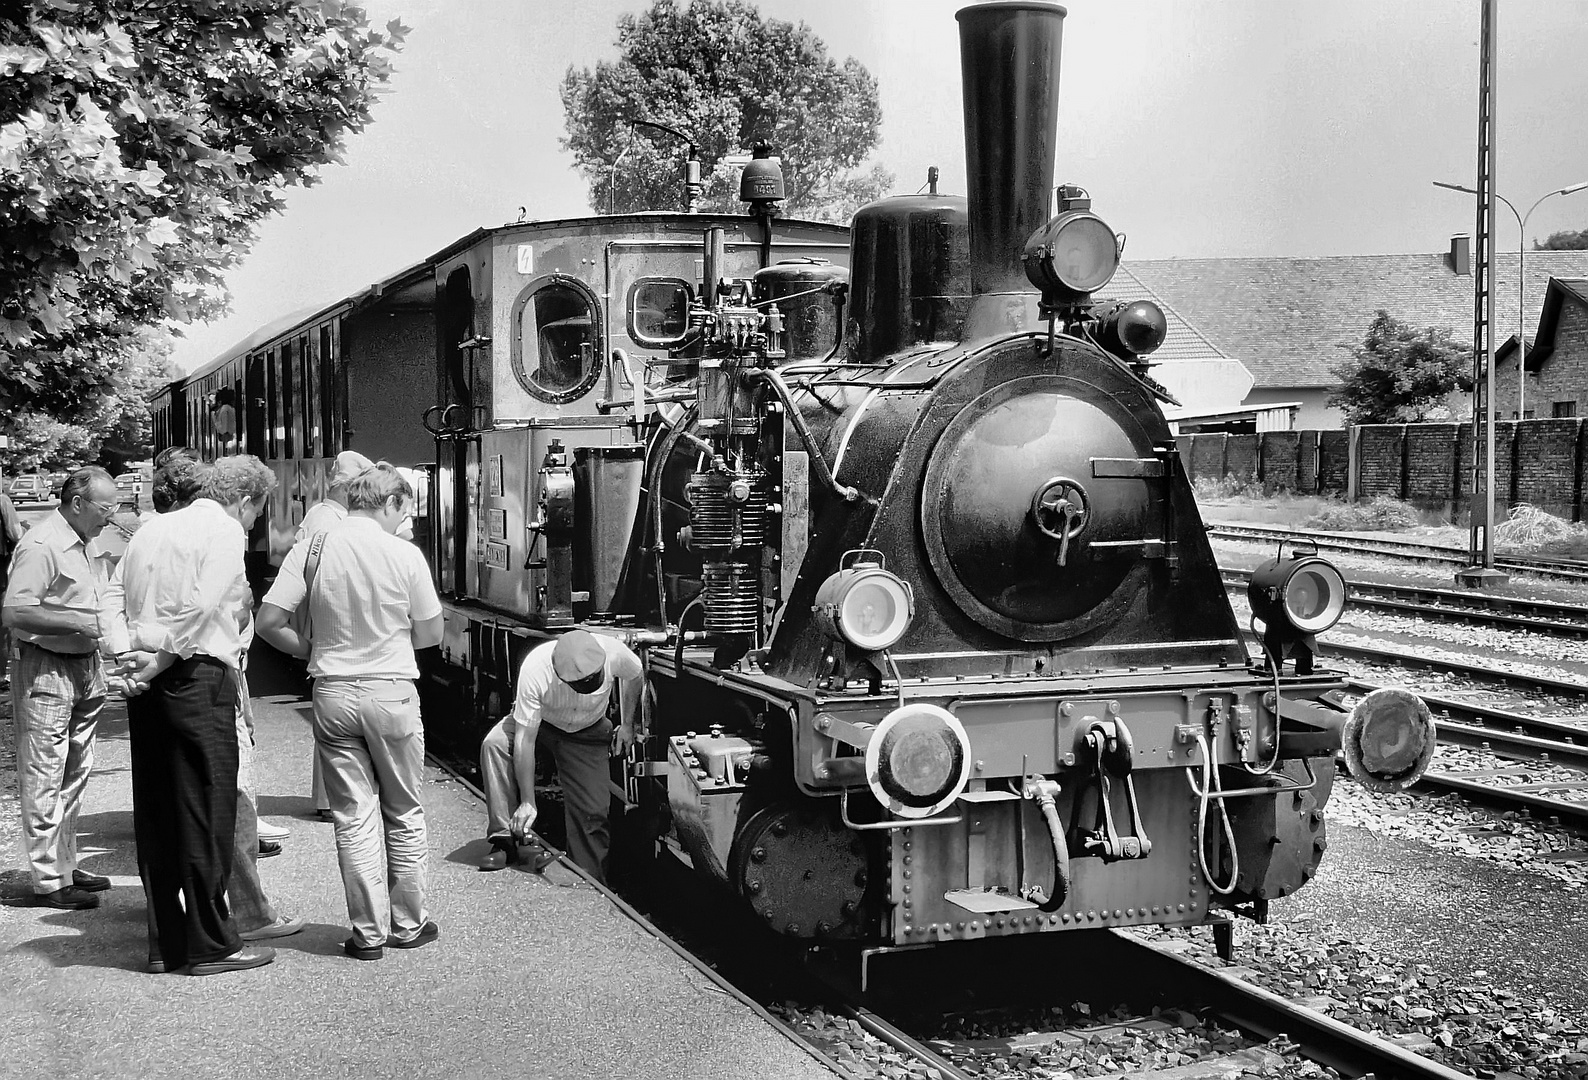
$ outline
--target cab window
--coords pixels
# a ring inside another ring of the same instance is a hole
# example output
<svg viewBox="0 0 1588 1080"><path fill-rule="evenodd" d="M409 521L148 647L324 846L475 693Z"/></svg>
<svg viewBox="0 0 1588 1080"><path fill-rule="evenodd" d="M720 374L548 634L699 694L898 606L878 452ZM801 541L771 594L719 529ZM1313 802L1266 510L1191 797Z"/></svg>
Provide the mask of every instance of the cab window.
<svg viewBox="0 0 1588 1080"><path fill-rule="evenodd" d="M688 322L688 308L691 297L690 287L683 280L674 278L646 278L635 282L630 288L626 307L628 336L637 344L649 347L669 347L681 343L687 334Z"/></svg>
<svg viewBox="0 0 1588 1080"><path fill-rule="evenodd" d="M531 282L516 299L513 314L512 366L517 380L532 396L550 403L567 403L584 395L595 385L601 369L599 361L601 351L599 313L595 296L582 283L561 274Z"/></svg>

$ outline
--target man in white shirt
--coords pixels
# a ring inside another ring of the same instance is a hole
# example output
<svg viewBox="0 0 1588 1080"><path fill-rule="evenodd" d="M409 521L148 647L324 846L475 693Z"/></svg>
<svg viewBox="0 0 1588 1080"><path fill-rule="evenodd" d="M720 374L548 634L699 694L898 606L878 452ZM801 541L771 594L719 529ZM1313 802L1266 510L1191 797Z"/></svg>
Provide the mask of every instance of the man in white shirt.
<svg viewBox="0 0 1588 1080"><path fill-rule="evenodd" d="M610 758L615 748L624 753L633 742L634 724L644 683L643 668L635 653L615 639L574 629L529 651L520 668L514 711L491 730L482 744L481 763L488 813L488 839L494 850L481 862L481 869L498 870L516 857L515 841L527 835L536 818L534 788L536 741L544 743L554 760L564 793L567 842L573 860L598 880L604 881L605 860L610 846ZM616 688L620 722L615 734L608 714Z"/></svg>
<svg viewBox="0 0 1588 1080"><path fill-rule="evenodd" d="M326 532L311 583L304 581L312 540L299 543L289 553L260 610L258 635L286 654L307 658L315 682L313 700L317 753L326 782L353 936L343 943L346 954L360 960L380 960L384 946L413 949L436 939L440 930L425 912L427 837L421 794L425 742L415 681L419 674L414 650L439 644L442 634L442 609L420 549L393 535L406 514L414 491L392 466L382 462L364 471L347 486L348 516ZM289 625L289 615L307 604L308 640Z"/></svg>
<svg viewBox="0 0 1588 1080"><path fill-rule="evenodd" d="M76 820L92 766L97 721L107 690L98 652L105 627L106 582L101 561L90 556L89 546L116 510L116 485L105 470L93 466L74 472L63 486L60 505L24 535L12 559L0 617L18 640L18 659L11 687L23 832L36 904L71 909L97 907L97 892L110 888L109 878L89 873L77 867Z"/></svg>
<svg viewBox="0 0 1588 1080"><path fill-rule="evenodd" d="M308 508L295 533L294 544L299 543L331 528L347 517L347 489L352 479L374 464L366 456L349 450L337 453L329 479L326 497ZM311 795L316 813L323 818L329 819L330 811L319 757L317 753L313 758L311 780Z"/></svg>
<svg viewBox="0 0 1588 1080"><path fill-rule="evenodd" d="M134 821L140 870L157 937L151 941L149 971L172 971L191 964L191 974L202 975L259 967L274 960L273 948L244 946L225 899L234 861L239 745L237 733L238 669L252 602L244 567L245 539L276 483L273 473L255 456L222 457L203 472L197 496L189 506L150 518L130 540L122 565L127 629L139 664L133 678L148 689L128 699Z"/></svg>
<svg viewBox="0 0 1588 1080"><path fill-rule="evenodd" d="M325 498L309 507L295 532L295 542L299 542L320 532L324 532L348 516L348 486L354 478L373 464L367 457L354 451L341 451L335 459Z"/></svg>

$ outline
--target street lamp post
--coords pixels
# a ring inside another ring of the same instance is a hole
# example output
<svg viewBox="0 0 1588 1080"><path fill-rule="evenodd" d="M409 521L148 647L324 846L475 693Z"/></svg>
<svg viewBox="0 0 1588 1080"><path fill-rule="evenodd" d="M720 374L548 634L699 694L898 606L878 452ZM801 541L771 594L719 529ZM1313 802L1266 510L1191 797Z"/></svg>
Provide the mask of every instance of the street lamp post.
<svg viewBox="0 0 1588 1080"><path fill-rule="evenodd" d="M1518 354L1518 402L1516 415L1518 422L1525 416L1525 280L1526 222L1542 202L1555 195L1567 195L1588 188L1587 181L1547 192L1536 201L1525 214L1519 213L1514 205L1498 193L1494 197L1506 205L1518 222L1519 230L1519 261ZM1435 186L1474 195L1479 194L1474 188L1445 182L1433 181Z"/></svg>

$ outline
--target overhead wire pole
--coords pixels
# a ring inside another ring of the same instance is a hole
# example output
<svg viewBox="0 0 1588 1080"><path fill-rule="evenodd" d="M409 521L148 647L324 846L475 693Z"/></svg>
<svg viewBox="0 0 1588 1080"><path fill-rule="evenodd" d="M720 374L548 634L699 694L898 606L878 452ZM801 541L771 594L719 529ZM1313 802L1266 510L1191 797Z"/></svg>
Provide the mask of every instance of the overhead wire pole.
<svg viewBox="0 0 1588 1080"><path fill-rule="evenodd" d="M1497 0L1482 0L1479 70L1477 201L1474 254L1473 484L1470 504L1469 565L1456 573L1459 582L1481 588L1506 583L1508 575L1494 566L1493 527L1495 516L1495 457L1494 346L1493 239L1495 231L1495 128L1494 119L1496 100L1495 57Z"/></svg>

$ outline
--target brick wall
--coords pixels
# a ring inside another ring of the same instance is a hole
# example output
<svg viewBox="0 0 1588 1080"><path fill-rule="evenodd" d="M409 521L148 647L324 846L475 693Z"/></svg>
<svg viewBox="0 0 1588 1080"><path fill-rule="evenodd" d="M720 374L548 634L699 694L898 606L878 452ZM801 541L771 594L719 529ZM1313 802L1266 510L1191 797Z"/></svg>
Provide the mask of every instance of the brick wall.
<svg viewBox="0 0 1588 1080"><path fill-rule="evenodd" d="M1359 461L1358 496L1364 499L1385 496L1404 499L1431 511L1465 510L1471 494L1472 424L1365 425L1355 429ZM1350 430L1321 430L1238 435L1210 434L1181 437L1182 456L1191 474L1199 478L1227 477L1245 484L1259 479L1267 491L1288 490L1343 495L1347 488ZM1505 421L1496 424L1495 490L1498 516L1504 517L1514 505L1526 503L1568 520L1588 520L1588 422L1579 417L1554 420Z"/></svg>
<svg viewBox="0 0 1588 1080"><path fill-rule="evenodd" d="M1459 429L1457 424L1411 424L1405 428L1406 500L1421 505L1441 507L1456 497L1456 445Z"/></svg>
<svg viewBox="0 0 1588 1080"><path fill-rule="evenodd" d="M1225 476L1225 443L1227 436L1221 433L1214 434L1197 434L1192 437L1193 443L1189 456L1191 474L1196 477L1216 479Z"/></svg>
<svg viewBox="0 0 1588 1080"><path fill-rule="evenodd" d="M1578 439L1581 423L1575 419L1536 420L1520 425L1515 438L1515 460L1521 468L1516 469L1513 495L1516 502L1530 504L1557 516L1572 517L1578 500Z"/></svg>
<svg viewBox="0 0 1588 1080"><path fill-rule="evenodd" d="M1300 431L1271 431L1259 434L1259 462L1260 478L1265 492L1298 490L1298 451L1300 444Z"/></svg>
<svg viewBox="0 0 1588 1080"><path fill-rule="evenodd" d="M1318 489L1318 456L1319 432L1315 430L1304 430L1296 433L1298 437L1298 449L1297 490L1304 493L1315 493Z"/></svg>
<svg viewBox="0 0 1588 1080"><path fill-rule="evenodd" d="M1258 475L1258 464L1259 436L1255 434L1229 434L1225 446L1225 474L1233 480L1240 482L1254 482Z"/></svg>
<svg viewBox="0 0 1588 1080"><path fill-rule="evenodd" d="M1497 507L1508 507L1516 502L1514 483L1515 446L1517 423L1513 421L1497 421L1495 427L1495 468L1494 487L1498 517L1502 519L1507 515Z"/></svg>
<svg viewBox="0 0 1588 1080"><path fill-rule="evenodd" d="M1187 478L1194 481L1197 477L1193 470L1192 453L1193 442L1196 436L1192 435L1177 435L1175 440L1182 467L1186 474Z"/></svg>
<svg viewBox="0 0 1588 1080"><path fill-rule="evenodd" d="M1403 455L1406 425L1362 425L1356 428L1357 444L1357 495L1364 500L1384 496L1399 499L1405 496L1405 477Z"/></svg>
<svg viewBox="0 0 1588 1080"><path fill-rule="evenodd" d="M1342 494L1347 490L1349 465L1349 431L1345 429L1319 431L1318 491L1328 493Z"/></svg>

